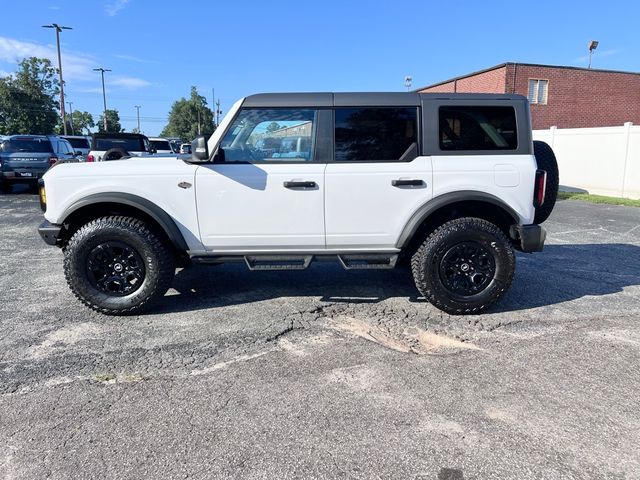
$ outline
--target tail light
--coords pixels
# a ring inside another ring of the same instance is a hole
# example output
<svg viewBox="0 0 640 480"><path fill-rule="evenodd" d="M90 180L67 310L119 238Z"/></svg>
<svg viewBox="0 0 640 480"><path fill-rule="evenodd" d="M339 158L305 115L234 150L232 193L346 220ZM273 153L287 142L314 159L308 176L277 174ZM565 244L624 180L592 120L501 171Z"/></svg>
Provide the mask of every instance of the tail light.
<svg viewBox="0 0 640 480"><path fill-rule="evenodd" d="M88 154L86 158L86 162L94 162L95 160L94 156L90 154Z"/></svg>
<svg viewBox="0 0 640 480"><path fill-rule="evenodd" d="M534 197L533 202L536 208L540 207L544 203L546 191L547 172L543 170L536 170L535 179Z"/></svg>
<svg viewBox="0 0 640 480"><path fill-rule="evenodd" d="M49 158L49 165L52 166L58 161L58 158L53 156Z"/></svg>

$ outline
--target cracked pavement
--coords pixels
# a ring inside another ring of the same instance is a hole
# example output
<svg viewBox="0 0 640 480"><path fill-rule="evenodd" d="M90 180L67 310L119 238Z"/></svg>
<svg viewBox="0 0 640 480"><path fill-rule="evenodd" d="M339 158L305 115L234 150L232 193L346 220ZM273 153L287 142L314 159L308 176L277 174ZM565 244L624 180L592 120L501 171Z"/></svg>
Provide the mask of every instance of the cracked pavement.
<svg viewBox="0 0 640 480"><path fill-rule="evenodd" d="M88 310L76 302L63 280L61 251L43 244L35 230L42 217L34 194L19 193L0 197L0 478L410 478L455 480L477 478L640 478L640 267L640 209L562 200L547 223L548 241L543 254L518 254L514 285L498 305L483 315L461 317L445 315L420 299L406 268L389 271L344 271L335 263L316 263L304 272L248 272L243 265L199 266L179 271L170 291L151 313L134 317L107 317Z"/></svg>

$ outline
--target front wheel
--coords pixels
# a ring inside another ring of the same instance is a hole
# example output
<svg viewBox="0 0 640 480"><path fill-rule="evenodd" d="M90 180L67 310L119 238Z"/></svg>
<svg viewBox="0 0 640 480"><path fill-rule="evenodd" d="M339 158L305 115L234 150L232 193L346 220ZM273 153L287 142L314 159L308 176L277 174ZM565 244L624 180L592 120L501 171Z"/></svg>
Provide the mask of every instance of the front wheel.
<svg viewBox="0 0 640 480"><path fill-rule="evenodd" d="M64 269L67 282L75 296L83 303L94 310L111 315L129 315L143 312L156 299L163 296L171 284L175 271L175 260L171 250L159 235L154 232L142 221L134 218L118 216L110 216L94 220L80 228L72 237L65 250Z"/></svg>
<svg viewBox="0 0 640 480"><path fill-rule="evenodd" d="M444 224L432 232L412 256L412 272L416 286L429 302L438 308L450 314L465 314L478 313L495 303L510 287L515 269L515 257L509 241L501 230L495 225L485 220L474 218L460 218Z"/></svg>

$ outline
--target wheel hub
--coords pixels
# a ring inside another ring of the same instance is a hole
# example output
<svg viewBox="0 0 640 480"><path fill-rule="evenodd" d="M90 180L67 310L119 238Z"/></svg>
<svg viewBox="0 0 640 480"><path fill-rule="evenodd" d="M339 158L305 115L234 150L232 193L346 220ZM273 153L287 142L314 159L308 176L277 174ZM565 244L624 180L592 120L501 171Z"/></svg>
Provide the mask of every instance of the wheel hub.
<svg viewBox="0 0 640 480"><path fill-rule="evenodd" d="M459 243L449 248L441 259L439 268L440 278L445 288L455 294L463 296L470 296L481 292L489 285L495 274L495 261L492 253L481 244L474 241L468 241Z"/></svg>
<svg viewBox="0 0 640 480"><path fill-rule="evenodd" d="M88 280L92 286L103 293L113 296L123 296L131 294L141 287L146 273L145 266L142 258L132 246L120 241L110 241L98 245L92 249L87 258L86 267Z"/></svg>

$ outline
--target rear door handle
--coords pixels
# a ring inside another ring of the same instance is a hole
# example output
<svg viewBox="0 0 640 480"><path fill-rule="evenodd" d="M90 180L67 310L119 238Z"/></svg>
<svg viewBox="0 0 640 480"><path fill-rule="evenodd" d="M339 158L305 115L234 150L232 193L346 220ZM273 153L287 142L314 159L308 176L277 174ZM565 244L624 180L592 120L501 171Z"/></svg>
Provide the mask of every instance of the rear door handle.
<svg viewBox="0 0 640 480"><path fill-rule="evenodd" d="M284 187L290 189L314 189L318 186L317 185L315 181L285 181L283 184Z"/></svg>
<svg viewBox="0 0 640 480"><path fill-rule="evenodd" d="M407 186L420 187L425 186L425 182L423 180L419 179L395 179L391 181L392 186L398 187Z"/></svg>

